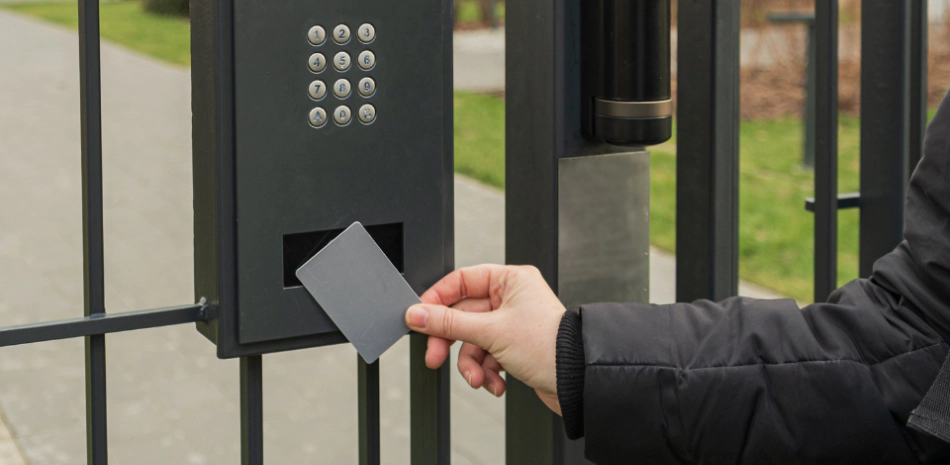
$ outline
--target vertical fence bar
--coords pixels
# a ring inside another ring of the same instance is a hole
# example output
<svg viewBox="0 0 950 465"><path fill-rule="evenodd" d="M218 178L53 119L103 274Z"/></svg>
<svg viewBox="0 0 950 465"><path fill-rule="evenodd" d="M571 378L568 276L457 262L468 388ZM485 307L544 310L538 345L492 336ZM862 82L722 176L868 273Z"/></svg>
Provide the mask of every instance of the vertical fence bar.
<svg viewBox="0 0 950 465"><path fill-rule="evenodd" d="M99 9L98 0L79 0L78 6L81 125L82 199L83 203L84 314L88 316L105 313L104 296L104 264L101 121L101 89L99 35ZM87 449L87 463L91 465L104 465L108 462L106 396L106 356L104 335L85 337L86 423Z"/></svg>
<svg viewBox="0 0 950 465"><path fill-rule="evenodd" d="M359 423L359 465L379 465L381 458L380 435L380 409L379 386L379 361L368 365L358 354L358 397Z"/></svg>
<svg viewBox="0 0 950 465"><path fill-rule="evenodd" d="M437 370L431 370L425 364L425 353L427 345L427 336L420 334L410 334L410 379L411 393L410 397L411 449L411 464L416 465L448 465L450 461L450 429L449 366L445 364Z"/></svg>
<svg viewBox="0 0 950 465"><path fill-rule="evenodd" d="M911 0L910 27L910 113L908 175L912 174L923 154L923 142L927 124L928 112L928 39L929 29L928 6L929 0Z"/></svg>
<svg viewBox="0 0 950 465"><path fill-rule="evenodd" d="M860 262L859 271L861 277L869 277L877 259L893 250L903 239L904 194L907 181L907 165L910 136L909 26L910 0L863 0L862 4L862 22L861 111L861 169Z"/></svg>
<svg viewBox="0 0 950 465"><path fill-rule="evenodd" d="M816 14L815 33L817 86L815 124L816 134L814 150L816 159L815 178L814 278L814 301L819 302L825 301L837 285L837 250L838 230L837 226L838 206L838 80L839 0L822 0L815 3Z"/></svg>
<svg viewBox="0 0 950 465"><path fill-rule="evenodd" d="M427 336L413 333L410 337L411 377L410 419L411 425L411 463L426 465L446 465L450 463L450 419L448 363L437 370L427 368L424 361L427 342Z"/></svg>
<svg viewBox="0 0 950 465"><path fill-rule="evenodd" d="M241 433L242 465L263 465L263 391L262 356L251 356L240 358L240 392L241 414Z"/></svg>
<svg viewBox="0 0 950 465"><path fill-rule="evenodd" d="M702 298L718 300L738 293L738 236L739 94L740 0L680 0L678 25L679 43L678 59L677 204L677 236L676 240L677 274L676 288L678 301L690 301Z"/></svg>

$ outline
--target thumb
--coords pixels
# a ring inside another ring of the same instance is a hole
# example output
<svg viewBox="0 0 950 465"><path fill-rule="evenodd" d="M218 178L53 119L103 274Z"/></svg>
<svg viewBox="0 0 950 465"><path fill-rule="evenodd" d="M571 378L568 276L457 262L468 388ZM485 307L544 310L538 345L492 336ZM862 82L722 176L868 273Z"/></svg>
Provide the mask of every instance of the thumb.
<svg viewBox="0 0 950 465"><path fill-rule="evenodd" d="M458 340L470 343L483 348L489 335L488 326L492 313L474 313L450 308L445 306L429 304L418 304L409 308L405 317L406 324L412 330L432 336L440 337L451 341Z"/></svg>

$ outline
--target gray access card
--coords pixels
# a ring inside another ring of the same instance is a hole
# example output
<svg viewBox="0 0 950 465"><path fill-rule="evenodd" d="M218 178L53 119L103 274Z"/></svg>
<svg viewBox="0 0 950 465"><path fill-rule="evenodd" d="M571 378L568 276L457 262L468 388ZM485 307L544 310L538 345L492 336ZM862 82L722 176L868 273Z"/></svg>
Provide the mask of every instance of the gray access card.
<svg viewBox="0 0 950 465"><path fill-rule="evenodd" d="M373 363L390 347L409 331L404 321L405 312L411 305L421 302L416 294L361 224L357 221L297 270L296 275L306 288L367 363Z"/></svg>

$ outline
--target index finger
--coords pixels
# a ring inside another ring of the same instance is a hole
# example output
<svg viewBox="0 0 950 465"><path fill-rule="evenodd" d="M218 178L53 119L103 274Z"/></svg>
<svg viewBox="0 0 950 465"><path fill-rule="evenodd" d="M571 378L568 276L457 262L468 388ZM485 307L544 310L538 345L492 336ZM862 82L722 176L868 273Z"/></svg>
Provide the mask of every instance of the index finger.
<svg viewBox="0 0 950 465"><path fill-rule="evenodd" d="M492 283L497 280L504 274L506 267L502 265L485 264L456 270L444 277L423 294L420 299L425 303L450 306L466 298L490 298Z"/></svg>

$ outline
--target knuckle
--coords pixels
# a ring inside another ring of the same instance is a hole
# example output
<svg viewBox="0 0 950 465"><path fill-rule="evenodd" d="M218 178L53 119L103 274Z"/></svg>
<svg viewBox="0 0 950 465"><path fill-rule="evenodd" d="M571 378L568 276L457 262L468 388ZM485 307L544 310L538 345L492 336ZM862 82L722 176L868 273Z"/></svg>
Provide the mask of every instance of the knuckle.
<svg viewBox="0 0 950 465"><path fill-rule="evenodd" d="M451 339L458 339L455 337L456 331L456 319L454 315L454 311L449 309L445 309L442 313L440 324L443 332L445 336Z"/></svg>

